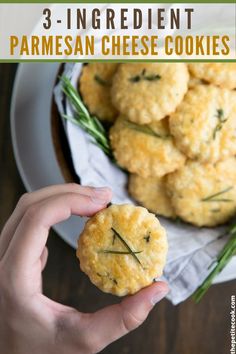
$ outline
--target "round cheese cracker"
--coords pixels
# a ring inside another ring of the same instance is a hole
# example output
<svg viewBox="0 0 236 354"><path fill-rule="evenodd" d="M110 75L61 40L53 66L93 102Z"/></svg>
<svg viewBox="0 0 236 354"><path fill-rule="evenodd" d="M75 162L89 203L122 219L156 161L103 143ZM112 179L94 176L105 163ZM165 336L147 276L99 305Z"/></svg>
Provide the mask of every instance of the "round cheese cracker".
<svg viewBox="0 0 236 354"><path fill-rule="evenodd" d="M188 161L185 166L167 176L166 187L173 206L176 213L181 219L198 226L215 226L226 222L235 215L236 209L236 159L233 157L223 161L218 162L215 164L203 164L193 161Z"/></svg>
<svg viewBox="0 0 236 354"><path fill-rule="evenodd" d="M175 213L173 208L169 197L166 191L165 182L166 176L158 178L159 177L154 177L144 178L139 176L135 174L131 174L129 177L129 181L128 188L130 195L138 202L143 206L153 213L167 217L173 218L175 217Z"/></svg>
<svg viewBox="0 0 236 354"><path fill-rule="evenodd" d="M198 85L188 91L182 103L178 107L175 113L170 116L169 121L171 134L174 136L177 147L190 158L202 162L214 162L236 154L236 92L220 88L210 85Z"/></svg>
<svg viewBox="0 0 236 354"><path fill-rule="evenodd" d="M116 110L111 101L111 89L112 79L119 65L115 63L93 63L83 66L82 73L79 82L79 90L81 94L82 98L90 113L98 118L103 121L113 122L118 114L117 110Z"/></svg>
<svg viewBox="0 0 236 354"><path fill-rule="evenodd" d="M183 63L129 63L120 65L114 77L112 87L112 99L114 104L119 111L127 117L130 121L141 124L145 124L161 120L174 111L183 98L188 88L189 72L188 74L187 66Z"/></svg>
<svg viewBox="0 0 236 354"><path fill-rule="evenodd" d="M236 88L236 63L190 63L189 65L189 69L192 74L197 78L202 79L209 82L210 83L219 86L223 88L234 89Z"/></svg>
<svg viewBox="0 0 236 354"><path fill-rule="evenodd" d="M93 284L94 284L103 291L117 295L122 296L135 293L142 288L151 284L155 278L161 276L166 261L167 247L167 241L165 231L155 216L156 215L150 213L144 208L131 205L113 205L99 212L88 221L78 241L78 246L77 255L80 261L80 267L89 277Z"/></svg>
<svg viewBox="0 0 236 354"><path fill-rule="evenodd" d="M170 136L167 118L159 122L153 123L150 125L138 125L129 121L123 117L119 117L110 131L110 141L115 158L119 165L130 172L138 174L143 177L160 177L175 170L184 164L185 160L185 156L175 147L172 136Z"/></svg>

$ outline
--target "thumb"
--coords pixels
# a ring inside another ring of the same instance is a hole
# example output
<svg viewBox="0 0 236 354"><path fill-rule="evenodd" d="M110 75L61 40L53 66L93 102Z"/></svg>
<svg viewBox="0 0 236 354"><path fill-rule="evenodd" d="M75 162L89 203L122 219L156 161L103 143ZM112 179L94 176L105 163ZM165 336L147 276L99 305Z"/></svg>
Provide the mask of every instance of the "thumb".
<svg viewBox="0 0 236 354"><path fill-rule="evenodd" d="M107 307L92 314L87 318L88 322L86 326L90 334L90 345L92 353L100 351L109 344L141 325L155 304L161 300L169 291L167 284L163 282L156 282L140 291L134 295L125 298L121 303ZM80 322L80 326L84 326ZM91 337L91 333L93 333L92 339Z"/></svg>

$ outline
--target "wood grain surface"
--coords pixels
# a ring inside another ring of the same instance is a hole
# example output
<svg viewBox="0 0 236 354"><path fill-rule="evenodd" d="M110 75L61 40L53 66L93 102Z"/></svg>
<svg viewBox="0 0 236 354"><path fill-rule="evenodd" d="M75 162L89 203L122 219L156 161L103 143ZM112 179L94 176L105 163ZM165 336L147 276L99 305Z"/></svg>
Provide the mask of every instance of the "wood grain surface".
<svg viewBox="0 0 236 354"><path fill-rule="evenodd" d="M200 304L196 305L191 299L175 307L165 300L156 306L144 324L133 332L107 347L102 353L108 354L230 354L230 337L229 333L230 325L230 295L236 293L236 281L231 281L211 288ZM54 232L50 232L48 241L49 255L48 263L43 275L45 294L59 302L73 306L82 311L92 312L107 305L119 301L116 297L104 294L91 284L87 277L80 271L78 262L75 256L75 251L59 238ZM4 224L14 207L21 194L25 191L15 164L12 148L10 133L10 121L9 112L12 87L16 66L12 64L0 64L0 176L1 180L0 187L0 228Z"/></svg>

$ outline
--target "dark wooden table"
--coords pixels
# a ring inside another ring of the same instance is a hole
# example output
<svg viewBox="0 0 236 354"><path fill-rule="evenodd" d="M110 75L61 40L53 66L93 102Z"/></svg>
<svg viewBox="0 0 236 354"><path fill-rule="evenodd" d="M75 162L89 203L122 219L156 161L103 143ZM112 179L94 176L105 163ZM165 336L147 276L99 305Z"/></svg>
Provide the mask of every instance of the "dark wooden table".
<svg viewBox="0 0 236 354"><path fill-rule="evenodd" d="M230 345L229 329L230 325L230 295L236 293L236 281L232 281L211 288L200 304L196 305L191 299L175 307L166 300L157 305L143 325L133 332L109 346L102 353L107 354L225 354L229 353ZM51 232L48 242L49 256L48 263L44 272L44 291L47 296L62 303L73 306L81 310L90 312L117 301L115 297L104 294L91 284L87 277L80 271L74 250L61 240L55 233ZM1 180L0 187L0 228L4 224L21 194L25 191L15 164L12 148L10 132L10 121L9 112L12 87L16 66L12 64L0 64L0 176Z"/></svg>

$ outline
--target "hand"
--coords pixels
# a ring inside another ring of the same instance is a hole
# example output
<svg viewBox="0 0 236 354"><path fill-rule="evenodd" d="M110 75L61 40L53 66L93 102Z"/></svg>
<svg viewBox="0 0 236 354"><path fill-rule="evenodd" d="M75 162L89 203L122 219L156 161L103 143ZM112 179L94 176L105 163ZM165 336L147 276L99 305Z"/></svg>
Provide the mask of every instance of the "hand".
<svg viewBox="0 0 236 354"><path fill-rule="evenodd" d="M107 307L92 314L81 313L74 309L55 302L43 295L41 288L41 273L47 261L47 252L46 243L50 227L59 222L68 219L72 214L84 216L90 216L106 207L111 198L111 191L107 188L98 189L71 184L67 184L48 187L32 193L23 195L5 226L0 237L0 339L1 353L8 354L40 354L44 353L51 354L87 354L96 353L113 341L139 326L145 319L155 303L165 296L168 291L166 283L160 282L155 283L136 294L126 298L119 304Z"/></svg>

